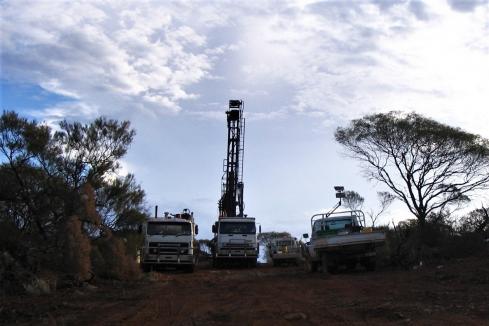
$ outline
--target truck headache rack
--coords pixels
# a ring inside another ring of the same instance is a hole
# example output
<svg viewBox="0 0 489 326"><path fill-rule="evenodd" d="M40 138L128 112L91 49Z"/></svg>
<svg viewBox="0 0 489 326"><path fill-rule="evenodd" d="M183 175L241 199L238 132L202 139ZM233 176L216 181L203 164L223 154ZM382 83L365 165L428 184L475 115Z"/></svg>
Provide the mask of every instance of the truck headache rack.
<svg viewBox="0 0 489 326"><path fill-rule="evenodd" d="M343 216L356 217L361 225L362 227L366 227L365 214L360 210L348 210L350 211L329 212L316 214L311 217L311 228L313 225L314 221L321 219L324 220L330 218L338 217Z"/></svg>

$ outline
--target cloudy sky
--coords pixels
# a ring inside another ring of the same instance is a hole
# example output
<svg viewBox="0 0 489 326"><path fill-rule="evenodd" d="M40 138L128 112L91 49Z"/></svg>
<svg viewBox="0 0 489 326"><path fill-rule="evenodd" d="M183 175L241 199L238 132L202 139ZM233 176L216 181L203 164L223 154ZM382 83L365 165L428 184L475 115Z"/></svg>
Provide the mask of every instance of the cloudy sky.
<svg viewBox="0 0 489 326"><path fill-rule="evenodd" d="M376 208L375 192L386 189L364 179L358 164L345 156L332 137L336 128L366 114L394 110L415 111L448 124L488 137L489 71L489 4L486 0L374 1L95 1L0 1L1 59L1 107L53 125L63 119L87 121L101 115L130 120L138 135L124 161L121 173L133 172L148 194L148 204L175 212L187 207L195 212L204 237L210 237L210 226L216 218L226 140L225 110L229 99L244 99L247 122L244 171L246 213L257 218L264 230L287 230L296 235L307 232L309 216L335 204L333 185L341 185L359 192L366 198L365 208ZM401 204L396 204L384 218L384 222L410 217Z"/></svg>

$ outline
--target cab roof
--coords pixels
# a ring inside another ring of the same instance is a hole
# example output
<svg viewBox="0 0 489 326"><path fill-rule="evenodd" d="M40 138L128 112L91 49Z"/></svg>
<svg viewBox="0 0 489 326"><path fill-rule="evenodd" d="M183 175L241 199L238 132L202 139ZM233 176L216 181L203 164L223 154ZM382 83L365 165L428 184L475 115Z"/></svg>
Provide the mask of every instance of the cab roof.
<svg viewBox="0 0 489 326"><path fill-rule="evenodd" d="M192 221L192 220L170 217L172 218L157 218L151 217L153 218L148 218L146 221L149 223L154 223L156 222L161 223L178 222L182 222L191 223Z"/></svg>

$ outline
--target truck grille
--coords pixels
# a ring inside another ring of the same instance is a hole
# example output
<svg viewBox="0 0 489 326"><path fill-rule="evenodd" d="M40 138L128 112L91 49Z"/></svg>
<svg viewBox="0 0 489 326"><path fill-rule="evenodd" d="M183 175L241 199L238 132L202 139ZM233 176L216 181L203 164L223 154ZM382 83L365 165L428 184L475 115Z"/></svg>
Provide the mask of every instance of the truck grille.
<svg viewBox="0 0 489 326"><path fill-rule="evenodd" d="M149 244L149 248L150 252L154 253L163 254L177 254L182 253L182 250L186 250L183 252L187 254L189 245L188 243L184 243L162 242L150 242Z"/></svg>
<svg viewBox="0 0 489 326"><path fill-rule="evenodd" d="M252 244L244 243L224 243L223 245L223 249L253 249L253 245Z"/></svg>

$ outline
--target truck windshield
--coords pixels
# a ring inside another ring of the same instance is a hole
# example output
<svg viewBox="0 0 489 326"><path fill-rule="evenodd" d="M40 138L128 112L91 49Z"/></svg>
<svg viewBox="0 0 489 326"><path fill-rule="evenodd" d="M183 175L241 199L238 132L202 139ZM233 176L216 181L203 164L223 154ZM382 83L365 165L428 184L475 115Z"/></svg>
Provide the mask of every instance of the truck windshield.
<svg viewBox="0 0 489 326"><path fill-rule="evenodd" d="M344 218L346 219L325 220L319 220L314 223L314 231L340 230L345 229L346 224L347 225L351 225L353 219L349 218Z"/></svg>
<svg viewBox="0 0 489 326"><path fill-rule="evenodd" d="M148 222L147 233L149 235L191 235L191 227L190 223L163 222Z"/></svg>
<svg viewBox="0 0 489 326"><path fill-rule="evenodd" d="M256 228L254 223L246 222L221 222L220 225L220 233L227 234L255 234L256 232Z"/></svg>
<svg viewBox="0 0 489 326"><path fill-rule="evenodd" d="M291 246L293 244L292 241L279 241L275 244L278 246Z"/></svg>

